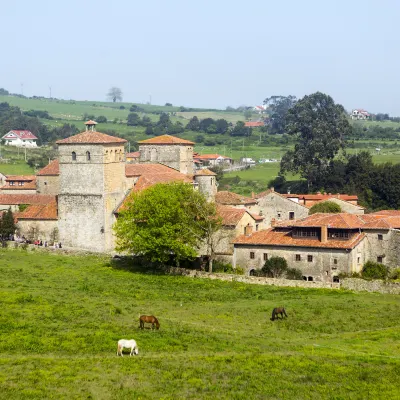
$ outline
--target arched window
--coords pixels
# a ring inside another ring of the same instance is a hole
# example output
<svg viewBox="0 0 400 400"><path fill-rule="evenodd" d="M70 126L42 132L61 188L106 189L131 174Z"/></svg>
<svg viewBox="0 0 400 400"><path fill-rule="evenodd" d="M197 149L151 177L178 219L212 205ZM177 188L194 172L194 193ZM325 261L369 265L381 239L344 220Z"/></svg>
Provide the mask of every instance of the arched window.
<svg viewBox="0 0 400 400"><path fill-rule="evenodd" d="M76 161L76 152L73 151L72 154L72 161Z"/></svg>
<svg viewBox="0 0 400 400"><path fill-rule="evenodd" d="M338 283L340 282L340 278L338 276L334 276L333 278L333 282Z"/></svg>
<svg viewBox="0 0 400 400"><path fill-rule="evenodd" d="M91 156L89 151L86 152L86 157L87 161L90 161L91 160Z"/></svg>
<svg viewBox="0 0 400 400"><path fill-rule="evenodd" d="M249 272L249 276L255 276L255 270L253 269L252 268Z"/></svg>

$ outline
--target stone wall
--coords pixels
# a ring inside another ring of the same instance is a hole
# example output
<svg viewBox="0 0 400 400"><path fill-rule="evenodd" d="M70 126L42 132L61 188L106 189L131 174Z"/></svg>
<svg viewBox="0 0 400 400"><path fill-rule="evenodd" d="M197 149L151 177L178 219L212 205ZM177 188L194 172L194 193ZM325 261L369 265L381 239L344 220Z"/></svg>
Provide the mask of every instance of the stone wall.
<svg viewBox="0 0 400 400"><path fill-rule="evenodd" d="M346 278L341 281L341 287L344 289L356 291L360 291L375 292L391 294L400 294L400 282L387 282L380 280L366 281L368 280L350 278Z"/></svg>
<svg viewBox="0 0 400 400"><path fill-rule="evenodd" d="M338 204L341 208L342 212L353 214L363 215L364 213L364 208L361 207L355 204L353 204L347 201L345 201L333 197L328 199L328 201Z"/></svg>
<svg viewBox="0 0 400 400"><path fill-rule="evenodd" d="M58 195L60 190L60 181L59 176L37 176L37 193L47 195Z"/></svg>
<svg viewBox="0 0 400 400"><path fill-rule="evenodd" d="M214 201L215 196L217 192L216 178L215 176L203 175L195 175L194 179L197 184L198 182L198 188L199 192L203 194L209 201Z"/></svg>
<svg viewBox="0 0 400 400"><path fill-rule="evenodd" d="M25 238L33 241L38 239L41 240L51 242L59 240L58 227L58 220L19 220L17 224L17 229L19 236L25 236Z"/></svg>

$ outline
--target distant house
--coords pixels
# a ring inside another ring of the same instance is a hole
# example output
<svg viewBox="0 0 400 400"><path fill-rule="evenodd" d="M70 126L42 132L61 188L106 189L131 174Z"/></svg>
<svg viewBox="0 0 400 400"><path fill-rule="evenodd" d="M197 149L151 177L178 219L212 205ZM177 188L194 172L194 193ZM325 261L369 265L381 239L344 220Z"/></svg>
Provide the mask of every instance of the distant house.
<svg viewBox="0 0 400 400"><path fill-rule="evenodd" d="M222 155L216 154L206 154L202 155L195 153L193 157L195 163L201 163L202 166L214 166L221 165L223 164L228 165L232 164L232 159L228 157Z"/></svg>
<svg viewBox="0 0 400 400"><path fill-rule="evenodd" d="M354 120L366 120L370 119L371 115L366 110L360 109L354 109L353 111L352 109L351 118Z"/></svg>
<svg viewBox="0 0 400 400"><path fill-rule="evenodd" d="M6 177L4 185L0 187L0 194L36 194L36 175L23 175L19 176L15 175L10 175Z"/></svg>
<svg viewBox="0 0 400 400"><path fill-rule="evenodd" d="M245 127L261 127L265 126L265 123L262 121L247 121L249 122L245 122Z"/></svg>
<svg viewBox="0 0 400 400"><path fill-rule="evenodd" d="M138 151L134 152L126 153L126 161L129 163L139 163L140 156L140 152Z"/></svg>
<svg viewBox="0 0 400 400"><path fill-rule="evenodd" d="M263 105L258 105L254 107L253 106L253 110L261 114L265 112L267 108L267 106Z"/></svg>
<svg viewBox="0 0 400 400"><path fill-rule="evenodd" d="M38 139L33 133L27 130L11 130L2 137L2 138L5 142L6 145L9 145L19 147L37 147L37 143L36 142Z"/></svg>

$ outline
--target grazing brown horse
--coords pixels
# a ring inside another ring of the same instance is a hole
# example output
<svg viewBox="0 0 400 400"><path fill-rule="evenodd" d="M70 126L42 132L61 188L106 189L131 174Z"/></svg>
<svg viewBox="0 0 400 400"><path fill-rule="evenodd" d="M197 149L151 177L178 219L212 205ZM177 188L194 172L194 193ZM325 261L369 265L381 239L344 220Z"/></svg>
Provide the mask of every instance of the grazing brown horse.
<svg viewBox="0 0 400 400"><path fill-rule="evenodd" d="M141 315L139 318L140 328L143 329L144 329L145 325L143 324L148 323L152 324L152 328L153 330L155 326L157 330L160 328L160 325L156 317L155 316L151 316Z"/></svg>
<svg viewBox="0 0 400 400"><path fill-rule="evenodd" d="M287 318L287 315L284 307L273 308L271 320L272 321L276 320L274 319L279 319L278 316L278 314L280 314L282 319L284 314Z"/></svg>

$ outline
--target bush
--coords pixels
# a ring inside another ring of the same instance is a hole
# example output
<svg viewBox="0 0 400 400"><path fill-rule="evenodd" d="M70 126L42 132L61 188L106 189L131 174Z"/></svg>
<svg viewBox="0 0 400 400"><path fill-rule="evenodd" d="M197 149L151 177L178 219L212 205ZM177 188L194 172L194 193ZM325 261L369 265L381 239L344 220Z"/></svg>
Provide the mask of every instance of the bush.
<svg viewBox="0 0 400 400"><path fill-rule="evenodd" d="M213 272L220 273L226 273L233 274L234 272L234 270L231 264L218 261L214 261L213 264Z"/></svg>
<svg viewBox="0 0 400 400"><path fill-rule="evenodd" d="M370 261L367 261L363 267L362 272L362 276L363 278L374 279L386 279L388 276L389 271L388 267L382 264Z"/></svg>
<svg viewBox="0 0 400 400"><path fill-rule="evenodd" d="M101 123L107 123L107 118L104 116L98 116L96 120L96 122Z"/></svg>
<svg viewBox="0 0 400 400"><path fill-rule="evenodd" d="M400 280L400 268L397 268L390 272L389 277L389 279L396 280Z"/></svg>
<svg viewBox="0 0 400 400"><path fill-rule="evenodd" d="M331 201L325 201L323 202L317 203L310 208L309 215L316 213L339 213L342 211L340 206L337 204Z"/></svg>
<svg viewBox="0 0 400 400"><path fill-rule="evenodd" d="M302 280L303 278L303 276L302 271L296 268L288 268L286 272L286 279L295 280Z"/></svg>
<svg viewBox="0 0 400 400"><path fill-rule="evenodd" d="M282 276L287 270L288 269L287 262L283 257L271 257L271 258L267 260L261 270L265 275L265 276L269 277L278 278Z"/></svg>

